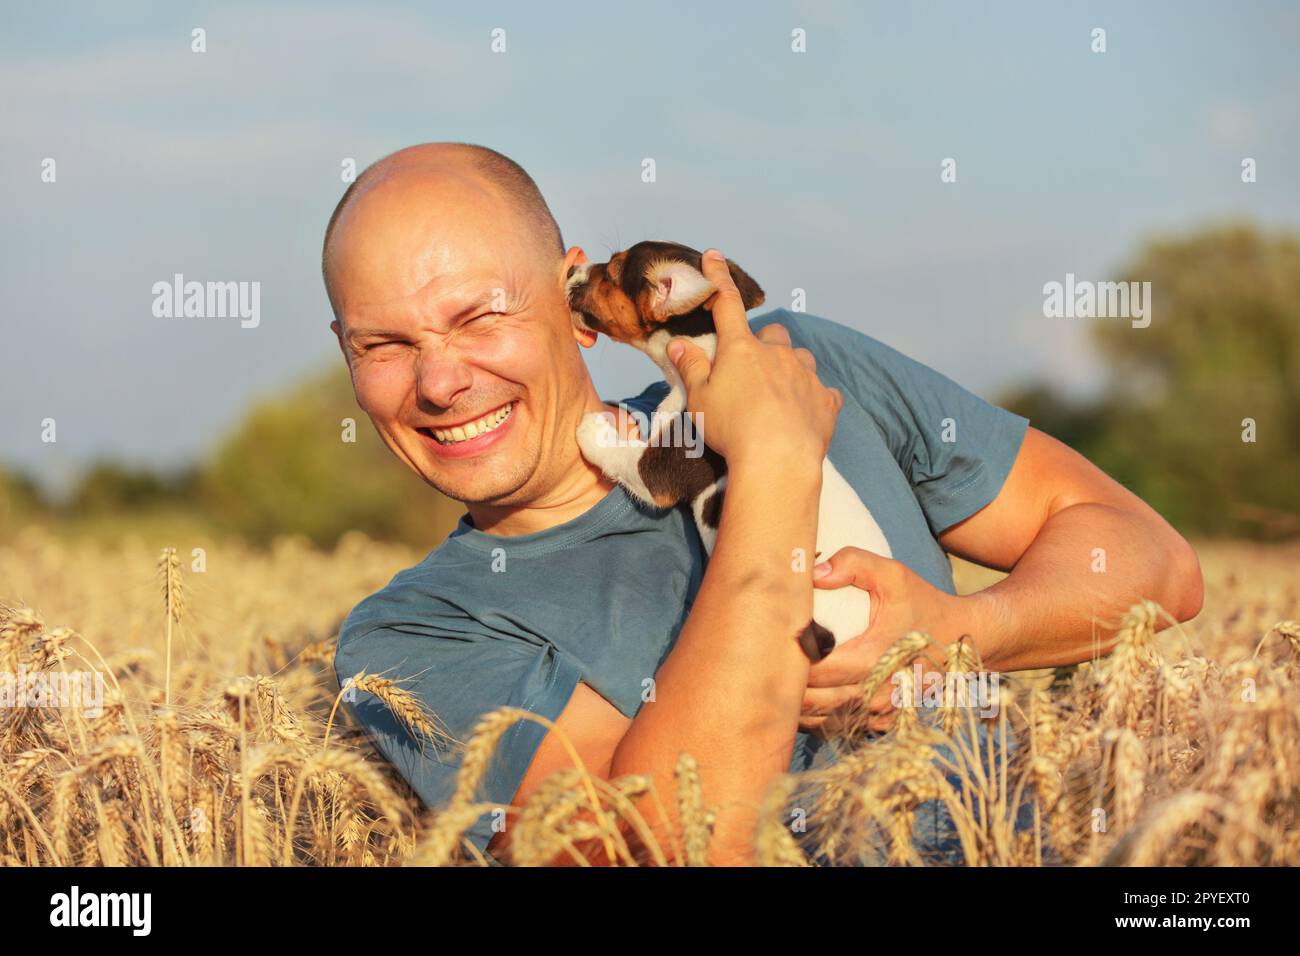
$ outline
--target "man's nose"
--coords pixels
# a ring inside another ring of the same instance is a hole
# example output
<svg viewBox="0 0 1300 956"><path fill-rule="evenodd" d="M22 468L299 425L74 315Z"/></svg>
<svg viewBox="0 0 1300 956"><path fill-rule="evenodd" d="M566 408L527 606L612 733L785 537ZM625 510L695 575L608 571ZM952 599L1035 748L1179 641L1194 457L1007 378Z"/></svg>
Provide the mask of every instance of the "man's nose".
<svg viewBox="0 0 1300 956"><path fill-rule="evenodd" d="M422 349L417 363L416 376L417 397L425 404L435 405L441 408L451 407L461 395L472 387L473 373L469 365L454 354L440 349L433 350Z"/></svg>

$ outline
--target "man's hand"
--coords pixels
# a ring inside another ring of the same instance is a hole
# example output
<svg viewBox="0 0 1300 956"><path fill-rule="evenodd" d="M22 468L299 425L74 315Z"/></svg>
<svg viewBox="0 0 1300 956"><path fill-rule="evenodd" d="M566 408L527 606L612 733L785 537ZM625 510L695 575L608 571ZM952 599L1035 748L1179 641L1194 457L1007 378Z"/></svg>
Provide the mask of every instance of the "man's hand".
<svg viewBox="0 0 1300 956"><path fill-rule="evenodd" d="M670 342L668 352L683 381L689 410L699 416L704 441L727 460L729 472L744 471L753 460L785 462L787 466L805 464L819 472L844 398L837 389L823 386L817 377L815 359L807 349L792 349L788 331L776 323L764 327L756 336L750 329L741 297L721 254L711 249L702 256L702 272L719 289L705 305L711 309L717 333L717 350L712 364L702 350L685 338Z"/></svg>
<svg viewBox="0 0 1300 956"><path fill-rule="evenodd" d="M1159 602L1171 616L1160 624L1191 619L1200 610L1203 586L1195 551L1151 508L1070 448L1030 427L1011 471L994 501L939 536L945 550L980 564L1011 572L1003 581L977 593L958 598L935 588L898 562L849 547L832 556L830 573L814 577L814 587L860 586L873 593L873 620L863 635L840 646L810 670L800 727L831 732L852 717L862 720L861 683L888 646L912 629L926 632L943 646L968 633L984 668L1001 672L1052 667L1084 661L1111 651L1119 621L1131 605L1146 598ZM890 682L866 706L866 726L883 730L894 722ZM920 655L923 671L943 667L937 647Z"/></svg>
<svg viewBox="0 0 1300 956"><path fill-rule="evenodd" d="M832 732L850 722L876 730L887 730L897 717L891 702L893 683L885 681L865 708L861 699L863 682L886 649L909 632L920 629L945 646L971 630L976 610L969 601L936 589L901 562L848 546L813 568L814 586L818 588L858 587L872 594L872 620L863 634L838 646L827 657L811 666L800 721L801 730ZM922 670L943 669L942 652L933 647L921 654Z"/></svg>

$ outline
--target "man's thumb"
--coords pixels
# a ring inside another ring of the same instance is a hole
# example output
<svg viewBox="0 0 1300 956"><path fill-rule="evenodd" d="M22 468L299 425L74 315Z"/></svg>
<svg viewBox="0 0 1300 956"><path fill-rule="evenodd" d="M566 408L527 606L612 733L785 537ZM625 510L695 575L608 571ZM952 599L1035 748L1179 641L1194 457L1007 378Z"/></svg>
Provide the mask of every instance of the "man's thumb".
<svg viewBox="0 0 1300 956"><path fill-rule="evenodd" d="M813 583L816 588L836 588L852 585L866 589L874 582L876 573L890 560L871 552L849 546L841 549L828 557L824 557L813 569Z"/></svg>
<svg viewBox="0 0 1300 956"><path fill-rule="evenodd" d="M667 355L678 371L687 390L690 391L707 379L710 369L710 364L703 350L693 343L683 338L673 338L667 346Z"/></svg>

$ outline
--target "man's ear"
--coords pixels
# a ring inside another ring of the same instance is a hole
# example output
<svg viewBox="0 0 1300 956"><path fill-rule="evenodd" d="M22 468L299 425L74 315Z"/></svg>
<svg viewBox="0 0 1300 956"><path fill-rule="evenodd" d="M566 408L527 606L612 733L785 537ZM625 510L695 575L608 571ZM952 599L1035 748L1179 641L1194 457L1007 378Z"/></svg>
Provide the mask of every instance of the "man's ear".
<svg viewBox="0 0 1300 956"><path fill-rule="evenodd" d="M334 319L330 324L330 328L336 336L336 339L346 362L349 358L348 351L344 340L342 327L338 319Z"/></svg>
<svg viewBox="0 0 1300 956"><path fill-rule="evenodd" d="M574 266L584 264L590 261L581 247L574 246L569 249L561 263L559 274L559 283L562 297L571 270ZM597 333L580 325L575 321L570 322L575 339L581 347L590 348L594 346L598 337Z"/></svg>
<svg viewBox="0 0 1300 956"><path fill-rule="evenodd" d="M346 342L343 324L336 318L330 324L330 328L334 333L344 360L355 394L356 388L356 382L352 360L352 356Z"/></svg>
<svg viewBox="0 0 1300 956"><path fill-rule="evenodd" d="M567 281L572 266L586 264L589 260L585 252L581 247L573 246L568 249L560 264L558 280L562 291Z"/></svg>
<svg viewBox="0 0 1300 956"><path fill-rule="evenodd" d="M759 285L742 269L735 263L728 259L727 263L730 274L740 293L746 310L753 309L763 304L765 300L765 294Z"/></svg>

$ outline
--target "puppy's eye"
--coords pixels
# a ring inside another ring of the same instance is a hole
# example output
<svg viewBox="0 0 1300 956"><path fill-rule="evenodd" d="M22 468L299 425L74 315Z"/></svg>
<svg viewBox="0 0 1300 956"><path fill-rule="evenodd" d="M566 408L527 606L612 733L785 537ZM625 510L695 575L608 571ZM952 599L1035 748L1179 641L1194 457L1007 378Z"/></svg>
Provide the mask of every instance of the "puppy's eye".
<svg viewBox="0 0 1300 956"><path fill-rule="evenodd" d="M606 272L611 281L617 283L621 281L621 276L623 261L622 257L615 257L608 262L606 268Z"/></svg>

